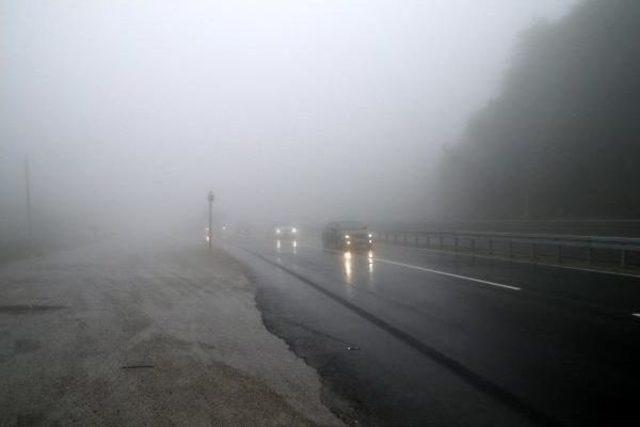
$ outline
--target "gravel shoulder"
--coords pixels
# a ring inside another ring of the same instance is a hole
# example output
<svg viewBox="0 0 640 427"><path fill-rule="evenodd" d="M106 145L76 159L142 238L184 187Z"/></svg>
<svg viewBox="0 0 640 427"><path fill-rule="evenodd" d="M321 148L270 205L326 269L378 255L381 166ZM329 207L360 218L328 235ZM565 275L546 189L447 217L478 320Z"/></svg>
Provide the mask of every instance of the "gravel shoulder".
<svg viewBox="0 0 640 427"><path fill-rule="evenodd" d="M57 253L44 257L13 262L0 267L0 425L66 424L95 425L340 425L340 421L320 402L320 381L315 371L289 351L286 344L265 329L255 305L255 290L245 277L239 264L220 249L209 254L204 248L167 242L111 242Z"/></svg>

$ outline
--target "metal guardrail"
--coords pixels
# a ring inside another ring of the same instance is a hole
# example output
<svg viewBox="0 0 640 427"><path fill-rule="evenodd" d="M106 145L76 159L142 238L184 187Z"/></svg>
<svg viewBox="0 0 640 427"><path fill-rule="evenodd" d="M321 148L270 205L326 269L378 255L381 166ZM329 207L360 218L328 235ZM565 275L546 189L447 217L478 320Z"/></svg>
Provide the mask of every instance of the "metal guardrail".
<svg viewBox="0 0 640 427"><path fill-rule="evenodd" d="M623 219L596 219L568 220L558 219L554 220L464 220L428 221L405 223L370 223L373 229L385 230L420 231L453 231L528 234L591 236L640 237L640 219Z"/></svg>
<svg viewBox="0 0 640 427"><path fill-rule="evenodd" d="M622 268L640 265L640 238L635 238L538 234L524 234L485 232L430 231L380 231L375 233L378 241L409 247L420 247L439 250L448 250L475 255L483 255L502 256L510 258L527 258L535 261L545 258L550 258L559 263L568 260L580 260L591 264L595 262L616 263Z"/></svg>

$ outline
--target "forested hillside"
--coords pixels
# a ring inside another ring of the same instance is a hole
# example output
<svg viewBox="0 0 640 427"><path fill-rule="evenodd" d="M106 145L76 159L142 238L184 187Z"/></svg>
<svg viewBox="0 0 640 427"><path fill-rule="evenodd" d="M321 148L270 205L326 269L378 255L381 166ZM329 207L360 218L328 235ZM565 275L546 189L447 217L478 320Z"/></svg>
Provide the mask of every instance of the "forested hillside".
<svg viewBox="0 0 640 427"><path fill-rule="evenodd" d="M465 218L507 219L596 218L640 218L640 0L587 0L577 6L568 16L556 23L539 23L523 33L513 54L511 67L505 75L501 94L474 116L461 142L446 150L441 166L440 181L442 206L449 215Z"/></svg>

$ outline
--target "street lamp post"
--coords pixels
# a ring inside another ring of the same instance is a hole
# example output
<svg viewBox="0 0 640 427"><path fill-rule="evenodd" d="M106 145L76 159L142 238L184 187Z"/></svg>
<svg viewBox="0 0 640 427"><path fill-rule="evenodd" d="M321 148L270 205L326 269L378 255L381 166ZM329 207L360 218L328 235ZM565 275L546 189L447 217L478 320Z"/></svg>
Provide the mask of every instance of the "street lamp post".
<svg viewBox="0 0 640 427"><path fill-rule="evenodd" d="M208 240L208 249L211 250L212 248L212 204L215 198L213 191L209 191L208 196L209 208L209 212L208 221L209 219L207 242Z"/></svg>

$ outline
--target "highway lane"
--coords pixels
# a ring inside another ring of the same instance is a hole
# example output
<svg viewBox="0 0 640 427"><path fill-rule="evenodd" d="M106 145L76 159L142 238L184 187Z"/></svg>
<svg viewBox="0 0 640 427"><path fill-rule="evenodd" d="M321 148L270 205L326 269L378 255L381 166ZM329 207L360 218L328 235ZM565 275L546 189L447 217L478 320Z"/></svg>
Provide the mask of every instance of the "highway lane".
<svg viewBox="0 0 640 427"><path fill-rule="evenodd" d="M417 248L406 248L382 244L377 251L378 256L407 260L411 264L426 266L433 265L463 274L468 273L487 278L503 283L526 284L527 291L540 293L548 297L564 298L569 302L579 302L600 307L602 310L625 314L631 314L640 310L640 276L634 276L627 273L589 271L590 270L568 266L547 266L524 262L509 262L502 260L454 254Z"/></svg>
<svg viewBox="0 0 640 427"><path fill-rule="evenodd" d="M241 242L251 253L230 249L250 266L263 290L261 304L271 327L323 374L335 388L342 389L345 396L361 403L355 414L372 422L416 424L435 421L465 424L496 424L495 414L508 425L553 422L576 425L639 421L635 408L638 398L640 371L636 365L640 348L640 321L631 314L638 301L637 279L571 270L553 269L494 261L473 260L381 247L370 260L366 255L345 255L321 250L313 240L293 248L283 243L278 249L273 242ZM319 343L340 335L342 341L368 350L345 351L345 344L328 351ZM336 297L332 299L309 286L309 282ZM339 321L335 320L356 315L359 320ZM299 277L277 269L280 265ZM606 292L597 286L608 286Z"/></svg>

